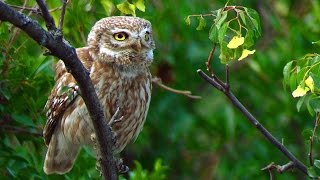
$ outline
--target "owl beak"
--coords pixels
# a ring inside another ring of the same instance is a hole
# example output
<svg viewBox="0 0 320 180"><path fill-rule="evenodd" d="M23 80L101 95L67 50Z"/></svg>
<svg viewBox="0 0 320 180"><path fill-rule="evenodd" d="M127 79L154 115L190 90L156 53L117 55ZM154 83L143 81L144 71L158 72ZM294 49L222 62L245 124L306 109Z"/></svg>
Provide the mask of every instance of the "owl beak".
<svg viewBox="0 0 320 180"><path fill-rule="evenodd" d="M136 52L140 52L142 48L140 40L139 39L132 45L132 50L133 48Z"/></svg>

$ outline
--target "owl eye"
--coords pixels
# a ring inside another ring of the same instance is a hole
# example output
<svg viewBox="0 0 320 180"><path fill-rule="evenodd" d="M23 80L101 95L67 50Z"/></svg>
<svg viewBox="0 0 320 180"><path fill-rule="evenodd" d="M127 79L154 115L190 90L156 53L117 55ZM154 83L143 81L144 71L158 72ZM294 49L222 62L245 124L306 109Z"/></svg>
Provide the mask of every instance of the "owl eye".
<svg viewBox="0 0 320 180"><path fill-rule="evenodd" d="M124 32L118 32L120 33L115 33L113 36L115 40L119 41L123 41L128 38L128 34Z"/></svg>
<svg viewBox="0 0 320 180"><path fill-rule="evenodd" d="M150 35L149 31L146 31L146 34L144 36L145 41L149 41L150 37Z"/></svg>

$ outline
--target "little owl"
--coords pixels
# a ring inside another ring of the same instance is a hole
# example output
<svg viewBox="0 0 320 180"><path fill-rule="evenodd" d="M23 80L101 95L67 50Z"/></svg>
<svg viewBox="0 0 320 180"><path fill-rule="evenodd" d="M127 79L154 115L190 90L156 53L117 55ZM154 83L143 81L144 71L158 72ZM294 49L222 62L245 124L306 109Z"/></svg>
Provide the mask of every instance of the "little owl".
<svg viewBox="0 0 320 180"><path fill-rule="evenodd" d="M152 30L150 22L141 18L121 16L115 16L102 19L95 24L89 33L87 46L76 50L79 58L90 73L91 79L99 99L104 109L104 114L111 127L115 137L114 153L120 153L129 142L136 139L143 127L147 114L151 97L151 76L149 67L153 60L153 50L155 47L152 35ZM82 145L93 145L92 138L94 134L94 129L88 111L82 98L75 80L67 70L63 62L59 61L56 67L55 84L46 104L47 114L47 121L43 131L45 142L48 147L44 165L44 171L48 174L55 173L62 174L71 170L78 153ZM119 119L110 122L116 112Z"/></svg>

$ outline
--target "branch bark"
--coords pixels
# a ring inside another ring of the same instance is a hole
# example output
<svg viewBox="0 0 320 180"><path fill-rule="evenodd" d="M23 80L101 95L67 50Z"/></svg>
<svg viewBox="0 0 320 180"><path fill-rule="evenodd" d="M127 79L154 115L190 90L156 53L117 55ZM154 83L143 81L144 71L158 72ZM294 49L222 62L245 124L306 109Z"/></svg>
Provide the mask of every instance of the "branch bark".
<svg viewBox="0 0 320 180"><path fill-rule="evenodd" d="M214 79L210 77L201 70L197 70L198 74L209 83L217 89L225 94L234 106L241 111L243 115L247 118L249 122L255 126L264 136L268 141L279 149L289 160L293 162L294 167L295 167L305 174L307 175L307 170L306 166L295 157L286 147L282 144L266 129L260 123L241 103L233 94L230 90L229 88L229 84L223 83L222 84L218 82Z"/></svg>
<svg viewBox="0 0 320 180"><path fill-rule="evenodd" d="M78 83L82 93L82 97L86 105L92 119L96 134L96 136L100 146L102 172L105 179L113 180L118 178L117 176L117 172L114 158L112 153L113 141L112 131L105 121L103 110L89 76L89 73L82 64L78 58L75 49L66 41L49 32L44 30L38 23L27 16L10 8L8 5L1 1L0 2L0 21L6 21L21 29L26 33L40 45L45 47L50 50L51 54L62 60L65 64L70 73L71 73ZM50 20L49 27L47 23L48 30L55 29L54 24L51 20L50 14L45 13L45 19Z"/></svg>

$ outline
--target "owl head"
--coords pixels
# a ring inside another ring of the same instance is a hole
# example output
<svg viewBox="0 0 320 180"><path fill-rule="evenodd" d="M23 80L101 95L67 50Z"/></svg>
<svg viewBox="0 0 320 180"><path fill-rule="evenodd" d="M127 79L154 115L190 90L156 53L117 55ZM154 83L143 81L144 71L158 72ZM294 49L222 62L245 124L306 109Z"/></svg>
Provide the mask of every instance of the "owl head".
<svg viewBox="0 0 320 180"><path fill-rule="evenodd" d="M94 25L90 32L88 36L88 46L91 54L94 59L111 63L122 68L128 69L132 69L144 67L148 67L151 63L153 59L153 49L155 49L155 45L153 40L151 23L144 19L136 17L122 16L114 16L101 19Z"/></svg>

